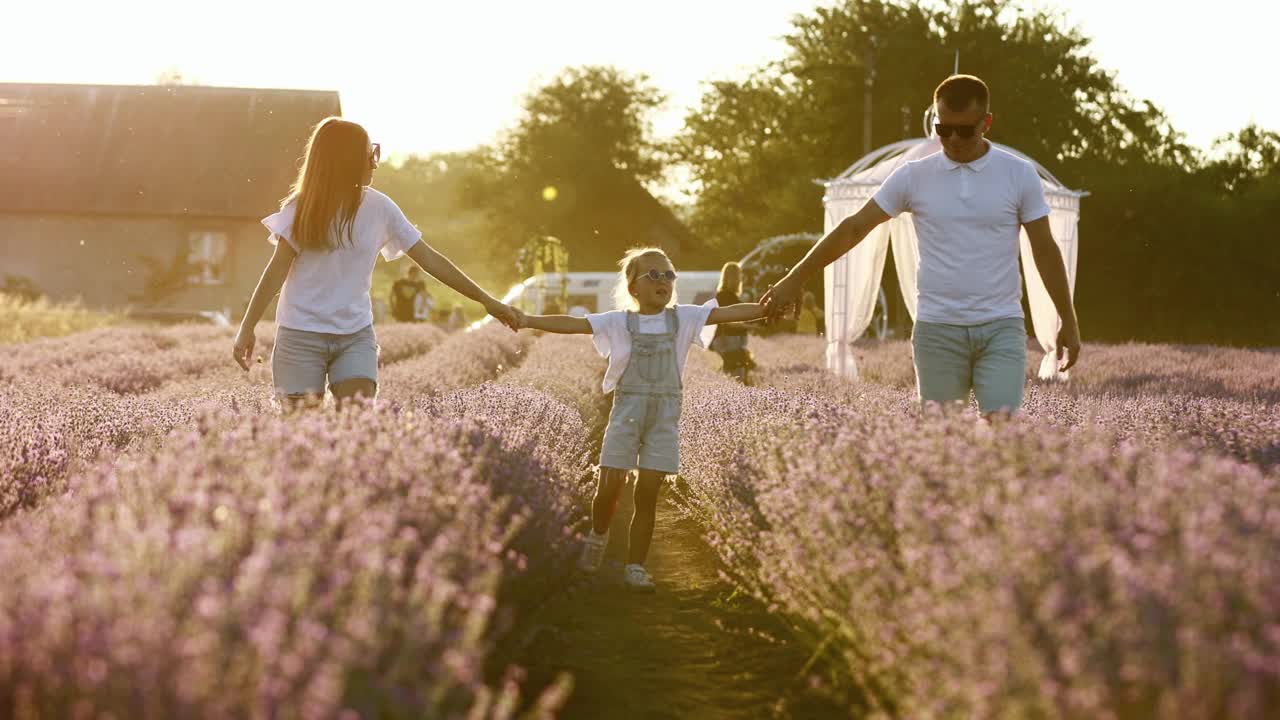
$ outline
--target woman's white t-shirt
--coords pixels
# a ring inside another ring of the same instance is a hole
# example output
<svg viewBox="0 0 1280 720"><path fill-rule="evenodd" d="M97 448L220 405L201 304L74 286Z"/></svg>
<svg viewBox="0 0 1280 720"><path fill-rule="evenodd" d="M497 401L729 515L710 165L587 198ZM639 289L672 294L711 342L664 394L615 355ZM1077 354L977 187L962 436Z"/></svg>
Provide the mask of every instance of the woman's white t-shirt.
<svg viewBox="0 0 1280 720"><path fill-rule="evenodd" d="M626 369L631 352L631 337L626 325L626 311L617 310L586 315L593 332L593 343L599 353L609 360L603 383L603 392L608 393L615 389ZM717 302L713 299L702 305L676 305L678 328L675 344L677 368L682 377L688 351L693 344L706 349L700 334L712 309L717 307ZM637 331L642 334L659 334L667 332L665 311L655 315L638 315Z"/></svg>
<svg viewBox="0 0 1280 720"><path fill-rule="evenodd" d="M276 315L278 325L298 330L338 334L351 334L374 322L370 295L373 270L379 251L387 261L398 259L422 238L421 233L388 196L366 186L351 229L351 242L328 251L301 248L292 236L296 205L292 201L278 212L263 219L262 224L270 231L269 242L276 245L277 237L284 238L297 254L282 289Z"/></svg>

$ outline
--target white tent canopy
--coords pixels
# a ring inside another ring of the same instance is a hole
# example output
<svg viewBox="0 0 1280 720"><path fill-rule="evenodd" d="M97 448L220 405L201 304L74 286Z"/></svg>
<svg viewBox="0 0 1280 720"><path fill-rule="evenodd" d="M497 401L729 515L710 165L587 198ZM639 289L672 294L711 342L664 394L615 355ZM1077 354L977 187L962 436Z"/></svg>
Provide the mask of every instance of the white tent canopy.
<svg viewBox="0 0 1280 720"><path fill-rule="evenodd" d="M903 213L873 230L858 246L825 269L825 311L827 334L827 367L846 376L857 378L857 369L851 345L864 334L871 320L890 243L906 308L914 321L917 308L918 241L910 213ZM825 213L824 232L830 232L841 220L857 212L872 197L890 174L904 163L926 157L943 149L937 137L905 140L873 151L834 179L820 182L826 190L823 200ZM1077 233L1080 199L1088 193L1068 189L1040 164L1012 148L992 143L996 147L1033 162L1041 178L1051 211L1049 223L1066 265L1070 286L1074 292L1077 262ZM1035 336L1046 354L1040 368L1040 378L1065 380L1067 376L1057 371L1055 342L1061 321L1038 273L1024 228L1021 240L1021 255Z"/></svg>

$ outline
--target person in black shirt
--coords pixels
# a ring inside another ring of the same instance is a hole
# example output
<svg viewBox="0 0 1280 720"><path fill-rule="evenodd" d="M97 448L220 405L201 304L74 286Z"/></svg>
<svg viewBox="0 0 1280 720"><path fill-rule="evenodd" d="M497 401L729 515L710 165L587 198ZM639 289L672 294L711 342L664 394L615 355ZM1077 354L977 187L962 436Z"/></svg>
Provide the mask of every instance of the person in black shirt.
<svg viewBox="0 0 1280 720"><path fill-rule="evenodd" d="M737 378L744 383L748 383L748 371L756 366L747 347L748 337L747 328L741 324L724 323L718 325L709 349L719 354L722 360L724 372ZM719 307L727 307L741 302L740 296L742 291L742 272L740 264L736 262L727 262L722 268L720 280L715 298Z"/></svg>
<svg viewBox="0 0 1280 720"><path fill-rule="evenodd" d="M404 277L394 282L390 292L390 309L393 318L400 322L414 322L416 302L419 295L427 293L426 284L422 279L418 267L411 264L406 270Z"/></svg>

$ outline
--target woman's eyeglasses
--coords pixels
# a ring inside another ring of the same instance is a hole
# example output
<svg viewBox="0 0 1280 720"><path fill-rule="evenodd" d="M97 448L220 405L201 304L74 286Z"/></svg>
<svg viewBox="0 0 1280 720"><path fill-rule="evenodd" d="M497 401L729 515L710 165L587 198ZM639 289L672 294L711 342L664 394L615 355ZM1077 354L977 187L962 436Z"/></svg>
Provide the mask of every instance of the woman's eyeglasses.
<svg viewBox="0 0 1280 720"><path fill-rule="evenodd" d="M665 281L674 283L677 278L677 274L671 270L664 271L654 270L649 270L649 271L640 275L639 277L646 277L655 282Z"/></svg>
<svg viewBox="0 0 1280 720"><path fill-rule="evenodd" d="M380 161L381 152L380 143L371 143L372 148L369 159L371 167L376 168Z"/></svg>
<svg viewBox="0 0 1280 720"><path fill-rule="evenodd" d="M968 139L973 137L984 121L982 119L974 125L951 125L939 123L934 124L935 133L941 138L946 139L951 137L953 133L963 139Z"/></svg>

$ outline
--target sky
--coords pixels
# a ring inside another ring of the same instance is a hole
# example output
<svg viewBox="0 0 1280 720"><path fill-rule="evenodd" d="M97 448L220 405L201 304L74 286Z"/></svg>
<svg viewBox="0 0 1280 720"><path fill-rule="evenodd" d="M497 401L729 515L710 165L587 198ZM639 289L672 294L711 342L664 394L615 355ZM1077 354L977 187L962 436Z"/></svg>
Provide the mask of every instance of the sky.
<svg viewBox="0 0 1280 720"><path fill-rule="evenodd" d="M287 0L188 2L181 0L117 0L111 3L8 0L4 13L8 31L0 48L0 82L148 84L172 69L201 84L339 90L345 116L363 123L390 155L464 150L491 141L518 116L522 96L569 65L610 64L646 76L669 97L668 107L654 119L660 137L676 133L688 108L697 105L705 80L737 78L786 52L780 37L789 30L791 17L820 5L814 0L554 0L547 2L476 0L461 2L363 0L355 3ZM1218 0L1208 5L1145 0L1029 0L1036 5L1057 8L1094 40L1093 54L1133 95L1155 101L1194 145L1207 148L1215 138L1252 122L1280 130L1280 92L1261 86L1276 65L1272 48L1280 21L1280 3L1263 0Z"/></svg>

